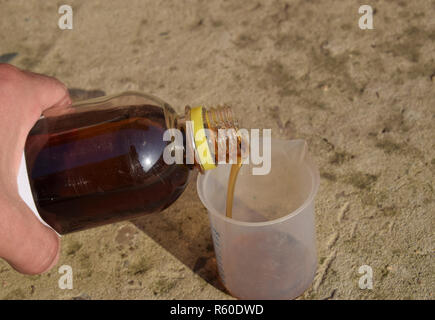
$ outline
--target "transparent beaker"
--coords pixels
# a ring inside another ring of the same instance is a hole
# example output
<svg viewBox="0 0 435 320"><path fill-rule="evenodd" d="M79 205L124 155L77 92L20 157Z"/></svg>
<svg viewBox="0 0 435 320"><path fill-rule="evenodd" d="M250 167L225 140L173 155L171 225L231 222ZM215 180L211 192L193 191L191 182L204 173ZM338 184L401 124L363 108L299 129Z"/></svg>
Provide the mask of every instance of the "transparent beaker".
<svg viewBox="0 0 435 320"><path fill-rule="evenodd" d="M215 169L198 176L197 188L200 199L208 211L219 273L223 283L233 296L242 299L291 299L300 295L312 284L317 266L317 259L315 237L314 200L319 184L319 172L307 153L307 143L303 140L283 140L271 139L271 171L266 175L252 175L252 168L258 166L250 164L244 164L238 175L235 189L232 219L226 217L226 202L228 179L231 165L220 165Z"/></svg>

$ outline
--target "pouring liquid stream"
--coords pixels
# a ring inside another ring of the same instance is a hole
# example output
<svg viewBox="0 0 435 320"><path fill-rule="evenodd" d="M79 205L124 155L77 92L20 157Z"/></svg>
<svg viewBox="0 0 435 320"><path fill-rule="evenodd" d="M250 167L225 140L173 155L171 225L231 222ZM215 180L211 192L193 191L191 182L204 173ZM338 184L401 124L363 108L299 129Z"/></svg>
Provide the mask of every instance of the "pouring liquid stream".
<svg viewBox="0 0 435 320"><path fill-rule="evenodd" d="M226 217L231 218L232 218L232 212L234 196L235 187L238 175L239 172L242 166L242 160L238 158L238 162L236 164L232 164L228 182L227 194L226 205Z"/></svg>

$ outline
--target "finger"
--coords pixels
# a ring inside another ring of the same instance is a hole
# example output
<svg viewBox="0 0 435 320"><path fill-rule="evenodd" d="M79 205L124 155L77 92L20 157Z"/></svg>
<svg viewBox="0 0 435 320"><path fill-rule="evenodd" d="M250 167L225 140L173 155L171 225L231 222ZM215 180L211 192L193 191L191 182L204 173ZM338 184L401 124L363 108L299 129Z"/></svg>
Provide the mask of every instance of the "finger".
<svg viewBox="0 0 435 320"><path fill-rule="evenodd" d="M55 232L42 224L38 220L28 208L22 200L15 196L2 195L0 198L0 211L2 215L2 222L0 225L0 256L8 262L13 268L22 273L29 274L40 274L50 269L57 263L59 256L60 240Z"/></svg>
<svg viewBox="0 0 435 320"><path fill-rule="evenodd" d="M65 85L55 78L27 71L23 71L13 66L6 64L0 64L0 106L2 110L6 112L11 119L21 120L25 125L26 129L30 130L33 125L39 118L42 112L53 106L65 106L71 103L68 91Z"/></svg>
<svg viewBox="0 0 435 320"><path fill-rule="evenodd" d="M29 81L29 85L34 88L35 96L36 97L35 102L40 114L49 108L56 107L64 107L70 105L72 101L71 100L67 87L61 82L55 78L27 71L22 72L27 76Z"/></svg>
<svg viewBox="0 0 435 320"><path fill-rule="evenodd" d="M28 133L40 117L42 112L53 106L60 107L70 104L71 102L66 86L54 78L27 71L23 71L11 65L5 64L0 64L0 124L0 136L4 142L1 149L8 151L0 155L0 173L11 182L16 174Z"/></svg>

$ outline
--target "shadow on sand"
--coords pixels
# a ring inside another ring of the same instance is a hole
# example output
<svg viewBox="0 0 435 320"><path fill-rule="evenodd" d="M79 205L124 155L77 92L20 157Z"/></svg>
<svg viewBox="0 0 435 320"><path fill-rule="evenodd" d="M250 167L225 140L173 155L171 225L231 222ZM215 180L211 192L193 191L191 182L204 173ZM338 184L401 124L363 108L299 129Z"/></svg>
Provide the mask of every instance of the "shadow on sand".
<svg viewBox="0 0 435 320"><path fill-rule="evenodd" d="M196 175L194 175L185 191L179 199L167 209L160 213L156 213L141 217L131 221L136 227L145 233L190 269L216 288L228 294L229 294L225 287L221 284L218 274L217 267L207 212L196 193Z"/></svg>

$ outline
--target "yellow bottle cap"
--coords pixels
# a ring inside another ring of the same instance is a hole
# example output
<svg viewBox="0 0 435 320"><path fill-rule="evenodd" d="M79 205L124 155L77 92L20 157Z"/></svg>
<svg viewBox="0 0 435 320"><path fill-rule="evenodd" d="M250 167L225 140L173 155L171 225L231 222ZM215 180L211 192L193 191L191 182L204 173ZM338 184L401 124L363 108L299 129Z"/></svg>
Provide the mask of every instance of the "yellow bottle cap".
<svg viewBox="0 0 435 320"><path fill-rule="evenodd" d="M199 106L197 107L191 108L190 112L191 120L193 123L193 130L195 146L202 166L204 170L208 170L216 168L215 162L211 152L209 146L205 132L204 127L203 107Z"/></svg>

